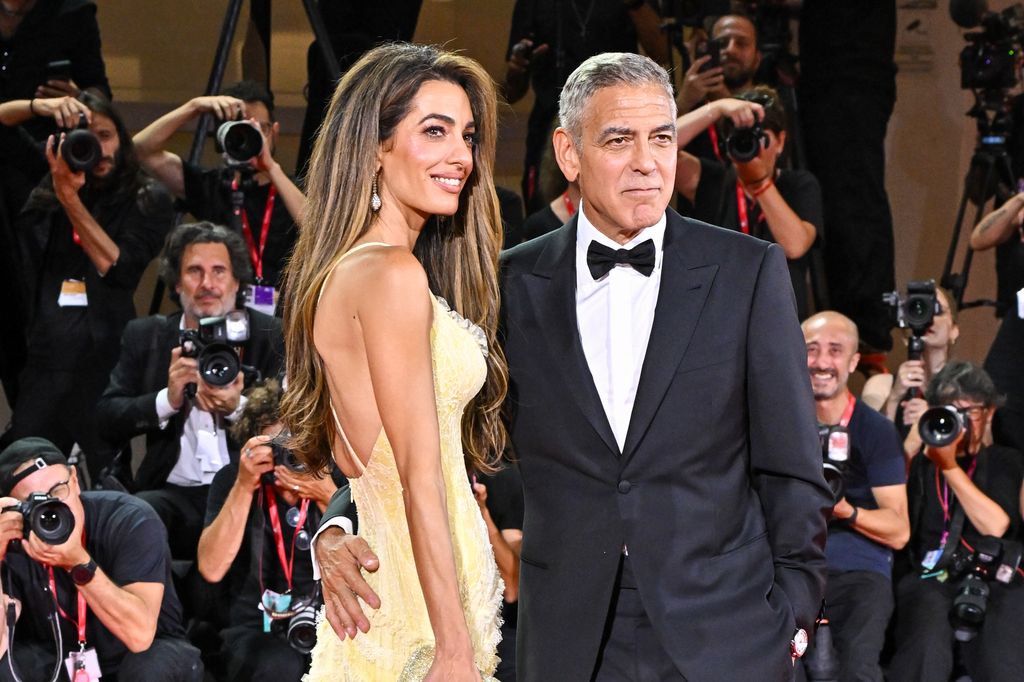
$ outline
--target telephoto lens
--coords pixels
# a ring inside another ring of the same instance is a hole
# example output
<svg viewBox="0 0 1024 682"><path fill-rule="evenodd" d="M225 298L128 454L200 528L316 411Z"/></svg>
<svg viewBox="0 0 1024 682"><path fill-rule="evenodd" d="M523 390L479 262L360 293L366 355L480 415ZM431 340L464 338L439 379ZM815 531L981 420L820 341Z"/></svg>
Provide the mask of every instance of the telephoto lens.
<svg viewBox="0 0 1024 682"><path fill-rule="evenodd" d="M237 165L247 164L252 158L257 156L262 152L263 140L260 130L249 121L229 121L222 124L218 129L216 135L217 142L226 156L229 163Z"/></svg>
<svg viewBox="0 0 1024 682"><path fill-rule="evenodd" d="M768 139L759 122L748 128L735 128L726 139L726 148L728 156L734 161L740 163L749 162L758 156L763 146L767 144Z"/></svg>
<svg viewBox="0 0 1024 682"><path fill-rule="evenodd" d="M970 438L970 423L958 409L950 405L929 408L923 413L918 422L918 428L921 439L927 445L934 447L942 447L954 442L962 431L969 430L965 437Z"/></svg>

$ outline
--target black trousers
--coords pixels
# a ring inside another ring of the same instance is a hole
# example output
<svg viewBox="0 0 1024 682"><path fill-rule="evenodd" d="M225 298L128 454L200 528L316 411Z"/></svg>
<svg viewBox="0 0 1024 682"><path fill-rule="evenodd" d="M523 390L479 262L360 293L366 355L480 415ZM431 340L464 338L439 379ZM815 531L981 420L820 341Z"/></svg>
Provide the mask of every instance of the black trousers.
<svg viewBox="0 0 1024 682"><path fill-rule="evenodd" d="M592 682L672 682L685 680L657 638L652 625L644 609L628 558L623 557L607 619Z"/></svg>
<svg viewBox="0 0 1024 682"><path fill-rule="evenodd" d="M222 655L226 665L226 676L224 682L300 682L302 675L309 669L310 657L294 650L283 637L275 633L265 633L259 629L241 625L226 629L221 633L223 641Z"/></svg>
<svg viewBox="0 0 1024 682"><path fill-rule="evenodd" d="M895 636L896 650L889 668L889 680L896 682L916 680L948 680L954 668L954 634L948 615L961 581L941 583L933 579L923 580L915 573L902 578L897 588L897 618ZM991 592L986 616L978 634L971 642L961 645L962 661L973 682L1020 681L1024 672L1024 648L1021 644L1020 628L1024 611L1024 586L1007 587L999 583L990 583Z"/></svg>
<svg viewBox="0 0 1024 682"><path fill-rule="evenodd" d="M873 571L829 571L826 586L826 611L840 668L839 682L880 682L884 679L879 663L880 654L884 644L886 629L894 607L892 584L889 578ZM807 657L814 656L813 647L807 653Z"/></svg>
<svg viewBox="0 0 1024 682"><path fill-rule="evenodd" d="M194 560L196 556L198 541L202 531L205 516L209 486L182 486L166 484L163 488L141 491L135 495L151 505L164 523L168 530L168 537L173 559Z"/></svg>
<svg viewBox="0 0 1024 682"><path fill-rule="evenodd" d="M138 653L128 653L122 660L117 671L103 671L102 682L197 682L203 682L204 670L199 651L186 640L177 638L156 638L148 650ZM16 632L13 653L18 676L22 682L39 682L51 679L55 652L53 644L19 640ZM4 656L0 661L0 682L14 682L8 661L10 657ZM60 681L68 681L65 667L62 662Z"/></svg>

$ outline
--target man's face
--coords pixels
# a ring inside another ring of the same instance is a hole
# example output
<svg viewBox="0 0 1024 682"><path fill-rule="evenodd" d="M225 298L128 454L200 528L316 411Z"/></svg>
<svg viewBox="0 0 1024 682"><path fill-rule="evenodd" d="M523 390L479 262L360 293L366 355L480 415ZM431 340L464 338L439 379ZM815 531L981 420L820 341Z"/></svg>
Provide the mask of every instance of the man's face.
<svg viewBox="0 0 1024 682"><path fill-rule="evenodd" d="M243 114L246 119L253 119L257 122L273 156L276 151L276 145L279 133L279 124L272 120L270 113L265 104L259 101L249 101L244 103L244 109Z"/></svg>
<svg viewBox="0 0 1024 682"><path fill-rule="evenodd" d="M718 40L721 48L721 60L725 84L730 91L734 91L751 83L759 65L761 56L757 46L756 28L747 18L730 15L717 20L712 30L712 37Z"/></svg>
<svg viewBox="0 0 1024 682"><path fill-rule="evenodd" d="M814 324L804 330L807 353L807 362L814 398L819 401L833 398L846 388L850 374L855 370L859 359L856 341L844 326L830 321L819 324Z"/></svg>
<svg viewBox="0 0 1024 682"><path fill-rule="evenodd" d="M234 309L240 283L234 275L228 250L224 243L194 243L185 247L181 261L180 279L176 289L188 322L193 327L200 318L223 315Z"/></svg>
<svg viewBox="0 0 1024 682"><path fill-rule="evenodd" d="M76 527L81 528L84 521L84 513L80 498L80 490L74 468L59 464L54 464L37 470L22 480L11 490L10 497L23 501L27 500L32 493L40 493L54 496L67 504L74 514L76 522ZM31 462L26 462L13 472L17 474L35 465Z"/></svg>
<svg viewBox="0 0 1024 682"><path fill-rule="evenodd" d="M672 101L664 89L656 85L615 85L598 90L587 105L578 149L565 129L556 130L554 144L559 165L569 181L578 181L587 218L603 233L623 243L633 236L637 230L653 225L663 216L673 191L677 156Z"/></svg>
<svg viewBox="0 0 1024 682"><path fill-rule="evenodd" d="M89 130L99 141L101 149L101 155L99 163L90 171L90 176L101 179L109 177L116 168L116 156L120 146L120 139L114 122L105 115L93 112Z"/></svg>

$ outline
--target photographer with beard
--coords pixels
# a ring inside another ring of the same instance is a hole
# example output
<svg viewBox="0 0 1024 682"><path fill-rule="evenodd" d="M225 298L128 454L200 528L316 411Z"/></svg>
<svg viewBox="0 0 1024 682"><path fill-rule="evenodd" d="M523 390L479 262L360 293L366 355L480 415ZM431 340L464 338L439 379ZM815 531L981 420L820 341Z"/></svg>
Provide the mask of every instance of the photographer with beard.
<svg viewBox="0 0 1024 682"><path fill-rule="evenodd" d="M290 644L288 634L291 618L281 617L266 621L263 615L275 607L284 613L295 609L298 600L312 597L315 589L309 546L321 516L339 486L330 473L319 476L292 470L270 444L282 432L278 417L282 389L278 382L272 378L247 390L247 405L229 429L236 442L245 442L239 461L228 464L216 474L211 485L203 531L199 541L197 560L200 573L210 583L220 583L229 577L233 595L229 609L228 627L221 632L227 682L270 680L277 682L298 682L310 663L309 655ZM291 595L292 602L286 606L280 602L282 595ZM354 519L354 507L350 506L348 515ZM346 530L353 531L350 519ZM345 482L337 471L338 480Z"/></svg>
<svg viewBox="0 0 1024 682"><path fill-rule="evenodd" d="M907 487L911 512L911 537L908 547L916 570L901 579L896 589L897 611L895 634L895 652L888 671L892 680L948 680L954 668L954 628L949 614L964 586L962 563L953 557L970 555L983 542L1015 537L1020 524L1019 500L1022 483L1021 452L991 443L990 423L1001 398L986 372L968 362L950 361L930 381L924 397L931 407L950 406L958 411L963 428L952 442L940 447L928 446L913 459ZM973 680L1019 680L1024 666L1024 651L1019 642L1021 615L1024 610L1024 591L1018 574L1011 585L991 577L983 583L990 590L976 636L960 645L961 661Z"/></svg>
<svg viewBox="0 0 1024 682"><path fill-rule="evenodd" d="M224 90L221 95L196 97L158 119L134 136L142 167L166 185L196 219L230 227L245 239L254 276L253 290L247 292L247 302L266 314L273 314L282 282L281 274L297 234L305 203L303 194L274 158L281 125L274 120L274 98L265 86L250 80L244 80ZM219 122L246 121L258 129L261 140L260 152L251 159L225 160L225 165L217 168L203 168L188 162L167 149L172 136L184 126L206 113L212 113ZM242 194L241 212L237 221L234 216L233 194L236 187Z"/></svg>
<svg viewBox="0 0 1024 682"><path fill-rule="evenodd" d="M103 682L201 682L204 673L198 650L186 641L181 606L171 580L171 563L164 529L149 506L119 491L81 491L76 470L53 444L41 438L23 438L0 452L0 557L4 578L0 592L0 681L49 681L60 657L57 679L67 682L64 661L82 660L90 681L102 676ZM52 513L48 524L36 524L10 507L41 497L60 511ZM7 621L12 604L17 626ZM51 531L63 528L66 532L44 538Z"/></svg>
<svg viewBox="0 0 1024 682"><path fill-rule="evenodd" d="M825 607L837 653L840 680L869 680L881 682L883 678L879 662L887 626L893 610L892 583L893 551L902 549L910 535L904 462L897 433L891 422L854 397L848 387L849 377L859 363L857 327L852 321L837 312L827 311L812 316L801 324L807 350L807 363L824 454L839 482L830 481L837 498L829 524L826 546L827 574ZM818 652L813 645L803 660L809 672L815 659L828 652Z"/></svg>
<svg viewBox="0 0 1024 682"><path fill-rule="evenodd" d="M15 123L27 114L46 115L68 128L83 122L95 140L98 162L88 170L73 170L64 158L66 133L48 139L44 153L50 172L32 192L15 222L28 318L26 327L27 361L19 380L19 396L4 443L26 436L45 436L68 455L76 442L85 454L91 478L95 481L111 456L95 429L95 406L117 358L118 340L126 324L135 316L133 294L145 269L157 253L172 221L172 204L165 190L142 173L125 125L108 100L85 91L76 100L64 99L4 103L6 123Z"/></svg>
<svg viewBox="0 0 1024 682"><path fill-rule="evenodd" d="M251 281L252 273L242 237L226 228L203 222L181 225L169 234L161 261L161 276L182 311L169 316L156 315L133 321L124 331L120 356L96 410L101 434L112 443L124 443L137 435L146 435L146 452L130 487L154 508L170 530L172 555L177 559L194 559L205 513L209 486L218 470L238 458L238 445L228 437L227 426L241 413L246 400L242 393L246 374L242 371L226 386L214 386L200 378L198 359L182 351L181 332L198 329L202 318L221 317L237 309L240 288ZM255 368L264 378L278 375L283 361L283 338L279 319L248 309L249 339L239 346L240 362Z"/></svg>

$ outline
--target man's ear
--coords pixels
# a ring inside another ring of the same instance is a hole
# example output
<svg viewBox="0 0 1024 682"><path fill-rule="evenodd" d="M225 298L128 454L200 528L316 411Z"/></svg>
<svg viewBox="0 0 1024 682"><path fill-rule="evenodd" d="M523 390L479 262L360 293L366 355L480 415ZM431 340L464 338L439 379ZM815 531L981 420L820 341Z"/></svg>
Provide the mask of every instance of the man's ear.
<svg viewBox="0 0 1024 682"><path fill-rule="evenodd" d="M571 136L565 129L558 127L553 134L552 143L556 161L566 179L571 182L578 181L580 166L579 153Z"/></svg>
<svg viewBox="0 0 1024 682"><path fill-rule="evenodd" d="M861 357L859 352L852 354L849 364L848 369L848 374L853 374L856 370L859 363Z"/></svg>

